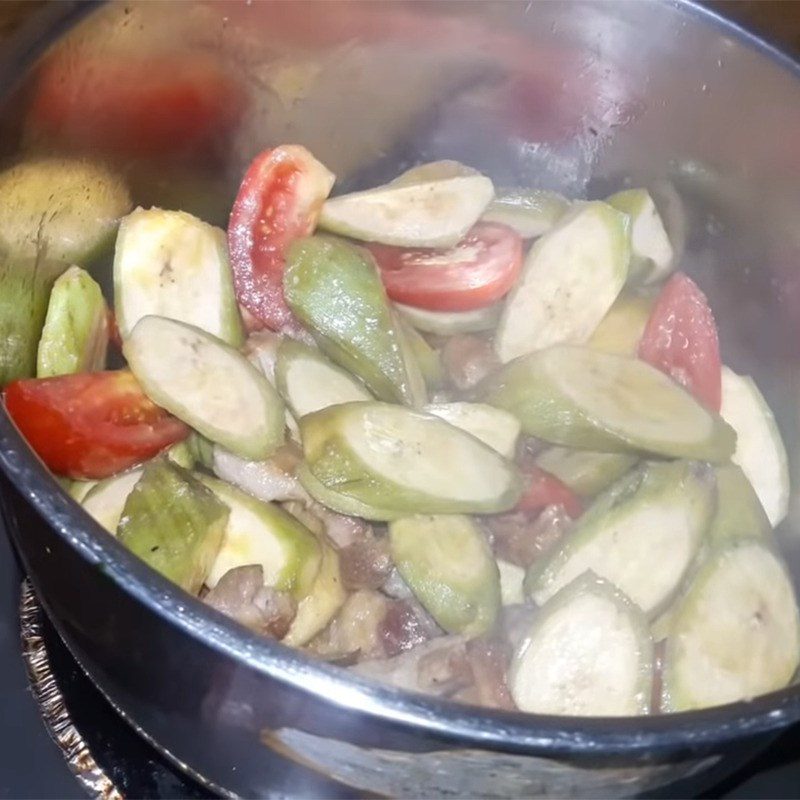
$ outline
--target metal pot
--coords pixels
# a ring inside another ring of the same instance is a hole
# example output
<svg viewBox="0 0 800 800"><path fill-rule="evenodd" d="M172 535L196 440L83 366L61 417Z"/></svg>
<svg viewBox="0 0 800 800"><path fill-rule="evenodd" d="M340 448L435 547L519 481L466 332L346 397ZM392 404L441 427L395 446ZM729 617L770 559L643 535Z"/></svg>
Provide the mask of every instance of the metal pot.
<svg viewBox="0 0 800 800"><path fill-rule="evenodd" d="M410 159L458 158L488 172L499 184L532 183L580 197L602 196L623 181L654 186L684 251L683 264L710 294L720 325L725 360L738 371L754 374L777 414L794 463L799 439L796 407L800 322L800 183L800 67L764 43L700 7L680 2L325 3L241 4L162 3L100 9L80 24L76 48L100 41L113 48L125 17L143 40L171 39L180 53L200 46L228 58L250 96L247 112L202 165L235 182L245 161L262 147L289 138L306 144L351 187L393 174ZM180 766L222 791L248 796L344 796L360 793L397 796L624 796L693 776L699 781L732 769L800 715L800 685L755 700L700 712L632 719L575 719L486 711L377 686L247 632L170 585L132 556L66 496L0 412L1 503L13 538L48 614L79 663L125 718ZM41 50L91 7L57 5L27 34L0 74L7 98L3 127L9 155L28 141L14 122L28 99L27 69ZM800 571L800 508L794 496L790 516L779 533L795 575Z"/></svg>

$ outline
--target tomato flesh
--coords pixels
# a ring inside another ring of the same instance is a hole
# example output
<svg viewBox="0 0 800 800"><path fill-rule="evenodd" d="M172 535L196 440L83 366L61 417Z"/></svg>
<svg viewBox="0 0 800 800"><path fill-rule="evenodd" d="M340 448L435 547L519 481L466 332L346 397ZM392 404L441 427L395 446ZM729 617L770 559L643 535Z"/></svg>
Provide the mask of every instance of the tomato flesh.
<svg viewBox="0 0 800 800"><path fill-rule="evenodd" d="M522 265L522 239L513 229L498 223L477 223L455 247L447 249L433 249L427 248L409 249L370 243L368 248L377 262L388 296L395 301L422 308L440 311L466 311L481 308L494 303L505 295L515 283Z"/></svg>
<svg viewBox="0 0 800 800"><path fill-rule="evenodd" d="M527 488L514 510L526 512L540 511L551 505L561 505L569 517L576 519L582 512L582 505L580 500L574 492L560 480L551 474L537 467L527 467L524 472L524 478L527 483Z"/></svg>
<svg viewBox="0 0 800 800"><path fill-rule="evenodd" d="M57 376L53 378L20 380L9 384L4 393L6 410L32 448L54 473L75 479L99 479L115 474L152 457L165 448L185 438L190 429L148 399L129 370Z"/></svg>
<svg viewBox="0 0 800 800"><path fill-rule="evenodd" d="M641 359L669 375L713 411L719 412L721 404L721 362L717 326L706 297L692 279L678 271L667 281L655 303L638 348L638 354Z"/></svg>

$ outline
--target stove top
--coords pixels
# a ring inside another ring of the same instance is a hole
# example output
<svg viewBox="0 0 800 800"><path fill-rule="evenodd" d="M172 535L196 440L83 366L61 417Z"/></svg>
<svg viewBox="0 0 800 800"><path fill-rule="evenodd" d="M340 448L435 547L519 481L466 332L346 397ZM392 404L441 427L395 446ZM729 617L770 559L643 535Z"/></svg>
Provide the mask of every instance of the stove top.
<svg viewBox="0 0 800 800"><path fill-rule="evenodd" d="M23 577L4 531L0 530L0 709L0 740L4 749L0 764L0 797L31 798L85 798L88 794L110 800L126 797L147 798L212 798L208 791L182 774L125 724L80 670L41 611L32 594L23 598ZM800 725L786 733L763 755L703 796L709 798L786 798L800 800ZM667 798L687 796L677 785L658 793L658 797ZM21 598L23 609L27 651L23 659L20 631ZM25 663L36 670L35 687L31 686ZM40 712L42 700L47 707L48 728Z"/></svg>

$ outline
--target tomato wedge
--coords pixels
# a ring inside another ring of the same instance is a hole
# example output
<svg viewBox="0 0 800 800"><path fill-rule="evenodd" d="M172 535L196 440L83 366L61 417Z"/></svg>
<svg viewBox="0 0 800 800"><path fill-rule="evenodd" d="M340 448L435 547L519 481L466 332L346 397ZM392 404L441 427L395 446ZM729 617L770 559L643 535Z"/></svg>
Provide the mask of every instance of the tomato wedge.
<svg viewBox="0 0 800 800"><path fill-rule="evenodd" d="M287 145L261 152L250 165L243 179L231 213L228 231L228 243L238 302L263 325L277 331L298 331L300 326L283 299L283 276L286 250L293 241L313 232L322 205L333 185L334 176L302 146Z"/></svg>
<svg viewBox="0 0 800 800"><path fill-rule="evenodd" d="M152 457L168 446L185 438L189 432L188 427L151 402L143 393L131 372L124 370L68 375L51 378L19 380L9 384L4 394L7 412L31 446L50 469L57 474L77 479L97 479L107 477Z"/></svg>
<svg viewBox="0 0 800 800"><path fill-rule="evenodd" d="M537 467L528 467L524 473L524 477L527 482L527 488L514 510L527 512L540 511L548 506L555 505L561 505L569 517L576 519L582 512L582 505L580 500L574 492L560 480L551 474Z"/></svg>
<svg viewBox="0 0 800 800"><path fill-rule="evenodd" d="M721 363L718 334L715 319L705 296L696 284L685 273L677 272L667 281L655 303L638 348L639 357L673 378L713 411L719 412L721 403Z"/></svg>
<svg viewBox="0 0 800 800"><path fill-rule="evenodd" d="M422 308L440 311L466 311L481 308L494 303L507 293L514 284L522 266L522 239L513 229L498 223L477 223L457 245L449 249L409 249L377 244L367 245L380 268L387 294L395 301Z"/></svg>

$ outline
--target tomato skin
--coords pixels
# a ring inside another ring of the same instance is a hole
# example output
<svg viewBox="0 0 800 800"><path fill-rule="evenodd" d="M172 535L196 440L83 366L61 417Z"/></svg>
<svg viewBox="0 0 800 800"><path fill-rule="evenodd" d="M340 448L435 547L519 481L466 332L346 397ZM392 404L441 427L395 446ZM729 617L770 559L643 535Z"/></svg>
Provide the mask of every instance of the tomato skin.
<svg viewBox="0 0 800 800"><path fill-rule="evenodd" d="M410 249L377 244L366 245L378 264L388 296L395 301L422 308L440 311L469 311L490 305L505 295L515 283L522 266L522 238L513 230L501 223L477 223L455 247L448 249L434 249L426 248Z"/></svg>
<svg viewBox="0 0 800 800"><path fill-rule="evenodd" d="M551 474L537 467L529 467L524 470L524 477L528 485L526 490L514 510L527 512L540 511L550 505L561 505L568 516L574 519L580 516L582 512L582 505L580 500L574 492L560 480Z"/></svg>
<svg viewBox="0 0 800 800"><path fill-rule="evenodd" d="M132 374L126 370L60 376L51 378L18 380L8 385L4 393L6 410L32 448L54 473L76 479L100 479L117 473L154 456L165 448L185 438L189 432L188 427L151 402L144 394Z"/></svg>
<svg viewBox="0 0 800 800"><path fill-rule="evenodd" d="M257 156L246 171L232 209L228 230L228 242L237 300L262 325L277 331L297 332L301 327L284 301L283 278L286 250L293 241L313 233L321 207L333 184L334 176L303 147L288 145L265 151Z"/></svg>
<svg viewBox="0 0 800 800"><path fill-rule="evenodd" d="M719 412L721 404L721 363L718 334L715 319L705 296L692 279L682 272L676 272L664 285L651 313L638 348L638 357L672 377L712 411Z"/></svg>

